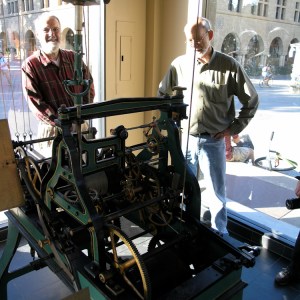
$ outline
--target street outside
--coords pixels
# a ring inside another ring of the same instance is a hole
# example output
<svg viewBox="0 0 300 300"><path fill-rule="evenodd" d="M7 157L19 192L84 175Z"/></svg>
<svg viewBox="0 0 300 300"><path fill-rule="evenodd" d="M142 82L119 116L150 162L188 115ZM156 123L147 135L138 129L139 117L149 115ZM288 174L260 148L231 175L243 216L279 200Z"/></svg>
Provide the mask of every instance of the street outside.
<svg viewBox="0 0 300 300"><path fill-rule="evenodd" d="M299 137L298 126L300 114L300 91L293 91L290 86L289 76L285 78L279 76L275 78L271 87L259 87L259 79L252 79L259 95L260 104L257 113L244 132L249 134L253 142L255 149L255 159L267 156L270 149L279 152L282 157L295 161L298 165L294 170L278 172L266 170L260 168L240 165L234 165L237 163L227 163L227 195L231 199L245 206L272 217L270 218L258 217L258 223L270 227L273 232L279 235L283 233L294 238L297 236L300 225L300 209L288 210L286 207L286 199L295 198L294 190L297 180L293 178L300 173L300 164ZM290 227L286 227L290 224L296 228ZM271 139L272 133L274 132L272 142ZM232 180L235 181L232 188ZM282 223L276 221L276 220L284 221ZM280 162L281 166L284 162Z"/></svg>
<svg viewBox="0 0 300 300"><path fill-rule="evenodd" d="M283 80L275 78L271 87L259 87L257 78L252 80L256 87L259 95L260 104L257 112L254 118L244 131L248 133L253 141L255 148L255 158L266 156L269 149L277 151L284 157L296 161L300 167L300 158L299 147L300 145L298 127L299 129L300 107L300 92L293 92L289 86L290 82L288 78ZM270 142L272 132L274 132L273 140Z"/></svg>

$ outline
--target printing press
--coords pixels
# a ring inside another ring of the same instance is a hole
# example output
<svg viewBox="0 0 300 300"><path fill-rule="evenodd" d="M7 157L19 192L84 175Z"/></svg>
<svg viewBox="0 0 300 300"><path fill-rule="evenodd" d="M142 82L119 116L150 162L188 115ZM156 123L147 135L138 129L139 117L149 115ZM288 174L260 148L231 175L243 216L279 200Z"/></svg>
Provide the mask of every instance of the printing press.
<svg viewBox="0 0 300 300"><path fill-rule="evenodd" d="M197 179L186 164L180 141L180 122L185 119L187 106L183 101L182 88L178 87L174 96L143 98L125 98L71 107L61 107L55 122L59 134L53 139L52 158L42 157L35 152L35 144L42 140L33 140L25 142L11 141L5 122L1 122L0 131L6 138L4 145L7 158L1 172L6 177L15 180L19 201L17 205L7 203L8 235L4 251L0 260L0 299L7 299L7 282L33 271L47 266L67 285L76 293L87 289L90 299L241 299L243 288L247 285L241 279L242 268L254 267L257 249L220 234L200 221L201 192ZM96 139L94 127L87 132L81 132L81 124L92 120L121 115L130 118L130 114L147 111L159 112L159 117L154 118L147 123L128 128L121 124L110 130L110 136ZM8 269L22 238L30 245L32 256L39 257L21 269L13 270ZM138 130L143 130L144 142L128 146L128 137ZM136 241L146 240L146 246L142 246ZM139 230L133 233L130 229L132 225Z"/></svg>

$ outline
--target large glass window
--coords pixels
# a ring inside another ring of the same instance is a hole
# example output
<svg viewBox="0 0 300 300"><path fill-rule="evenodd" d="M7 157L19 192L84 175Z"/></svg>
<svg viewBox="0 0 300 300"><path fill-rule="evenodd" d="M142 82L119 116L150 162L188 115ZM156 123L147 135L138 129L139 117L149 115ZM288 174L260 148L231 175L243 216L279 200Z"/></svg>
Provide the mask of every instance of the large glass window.
<svg viewBox="0 0 300 300"><path fill-rule="evenodd" d="M257 113L241 135L250 137L254 145L254 160L258 160L259 166L250 164L230 162L227 163L227 194L229 201L229 206L248 218L253 218L257 214L262 225L267 224L268 220L274 221L269 230L273 232L277 231L276 224L286 224L297 227L295 231L283 231L287 234L294 234L299 232L300 224L300 210L289 211L285 204L286 199L295 197L294 191L296 183L295 175L299 175L300 156L297 144L293 135L297 127L300 110L299 70L300 66L297 57L299 57L300 27L294 20L295 1L242 1L238 14L233 10L234 2L226 1L200 1L206 4L200 14L204 13L211 20L214 31L213 43L214 49L231 55L242 64L258 92L260 103ZM179 47L180 41L172 41L173 37L171 28L164 37L167 59L170 61L184 52ZM272 76L269 86L262 85L262 69L269 66ZM267 158L272 164L277 163L282 170L270 170L262 158ZM189 13L192 20L196 20L195 7L199 1L194 0ZM179 36L185 23L183 21L177 31ZM178 52L174 56L174 47L170 48L174 43L177 48ZM231 201L237 203L243 206L234 206ZM236 100L236 110L240 107ZM167 70L167 63L163 70ZM276 20L276 10L278 16ZM283 158L287 158L289 163Z"/></svg>
<svg viewBox="0 0 300 300"><path fill-rule="evenodd" d="M300 2L278 0L238 1L219 0L217 1L199 1L208 3L205 11L213 22L214 36L213 44L215 49L232 56L241 63L253 82L259 94L260 104L256 115L242 134L249 134L255 147L255 159L275 154L269 149L280 153L282 157L298 163L297 167L288 171L273 171L246 164L240 165L228 162L228 198L273 218L300 227L296 211L288 211L285 206L286 198L294 196L295 175L299 173L300 157L298 148L297 133L300 106L299 75L300 65L300 28L299 24ZM9 119L13 139L30 138L37 135L37 122L30 112L21 90L20 69L22 61L39 47L31 20L32 16L26 15L13 24L7 17L0 33L0 48L5 52L5 56L10 62L10 72L13 82L12 86L7 85L5 78L2 78L0 106L0 117ZM149 88L147 79L138 85L126 80L118 80L121 67L117 63L121 49L131 52L131 32L139 32L140 27L135 24L140 12L136 12L135 17L129 17L131 11L120 11L118 17L107 19L108 28L106 34L96 36L91 34L100 31L98 24L99 16L90 16L90 20L97 20L96 25L85 18L85 29L90 31L91 35L84 33L83 43L90 45L84 49L84 58L91 57L89 64L93 74L95 84L99 84L100 79L95 75L102 58L98 52L106 47L109 64L102 76L107 81L108 99L123 96L133 96L132 92L134 88L141 87L138 92L139 96L147 93L151 96L155 95L158 82L154 83L155 88ZM137 68L133 63L139 58L139 77L148 76L159 81L157 69L173 59L175 51L180 52L185 46L173 42L174 23L172 27L172 34L166 34L166 39L160 39L159 34L163 34L167 29L162 20L161 30L153 30L152 35L146 35L144 30L137 44L141 47L123 71L126 75ZM74 49L74 17L66 18L62 29L64 48ZM262 75L262 68L269 64L273 75L270 87L260 86ZM162 47L143 47L145 38L152 39ZM160 54L154 59L144 59L143 55L151 53L152 49ZM71 6L67 3L58 10L62 18L69 15L62 10ZM29 0L22 0L22 11L30 10ZM118 14L119 6L111 1L110 5L114 5L114 14ZM105 46L99 47L99 36L105 40ZM42 8L47 8L49 1L40 1ZM182 34L182 27L176 27L176 36ZM182 0L179 5L188 5L189 1ZM135 21L129 22L122 20L124 16ZM95 12L97 6L92 6L90 13ZM103 93L104 89L97 88L98 94ZM161 55L163 47L168 54ZM169 11L174 2L164 1L170 4ZM277 157L280 165L285 163ZM274 161L275 157L269 157Z"/></svg>
<svg viewBox="0 0 300 300"><path fill-rule="evenodd" d="M272 220L300 228L300 211L291 211L286 208L285 202L287 198L295 198L294 191L297 180L293 177L299 174L300 156L297 144L292 135L297 127L300 110L300 26L295 26L295 22L299 22L300 2L277 0L275 1L244 1L239 14L228 14L225 8L225 1L215 1L216 7L212 7L208 15L214 15L214 26L215 30L214 43L215 48L236 58L244 67L258 91L260 103L257 113L246 129L240 135L250 135L255 147L255 166L231 162L227 162L227 197L264 215L267 221L270 216ZM262 85L262 68L268 64L272 73L271 87ZM277 161L282 170L269 170L269 166L260 164L264 159ZM287 158L291 161L287 163L276 156L276 152L280 153L283 158ZM229 2L228 9L232 8L233 3ZM245 214L251 218L251 213Z"/></svg>
<svg viewBox="0 0 300 300"><path fill-rule="evenodd" d="M38 130L38 121L29 108L26 97L22 90L21 68L25 59L31 55L38 49L40 44L37 37L36 19L42 11L33 15L26 13L29 10L33 10L34 1L30 0L22 0L22 11L19 16L12 18L7 16L0 20L1 27L0 36L0 51L3 51L4 59L9 63L9 67L6 73L1 72L0 81L0 119L7 119L8 121L12 140L16 143L30 142L30 140L37 138ZM104 18L99 18L100 12L99 5L95 5L89 12L89 7L85 7L83 12L84 16L91 16L95 23L85 18L82 30L81 53L83 59L90 69L93 76L95 88L97 92L97 101L100 101L99 90L99 83L103 78L99 79L98 72L98 68L101 59L100 54L100 30L103 30L100 25ZM61 31L61 47L65 49L70 49L74 50L75 24L75 9L73 5L69 4L60 9L54 10L52 13L58 17L61 21L62 26ZM6 4L5 12L11 14L16 11L11 10L14 6L15 1L11 1ZM2 211L0 214L0 227L2 227L6 218ZM47 8L49 1L45 0L41 2ZM32 152L36 150L35 146L28 146ZM57 2L52 2L53 5L57 6ZM89 59L91 55L94 59Z"/></svg>

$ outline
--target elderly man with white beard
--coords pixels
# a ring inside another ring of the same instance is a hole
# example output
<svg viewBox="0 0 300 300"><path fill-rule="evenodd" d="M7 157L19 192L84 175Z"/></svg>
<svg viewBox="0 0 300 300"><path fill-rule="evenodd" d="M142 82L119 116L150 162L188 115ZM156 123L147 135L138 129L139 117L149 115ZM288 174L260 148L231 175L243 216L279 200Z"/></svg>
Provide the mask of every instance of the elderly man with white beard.
<svg viewBox="0 0 300 300"><path fill-rule="evenodd" d="M30 109L40 121L38 131L38 138L52 137L56 135L56 130L54 121L57 116L58 109L61 105L70 106L74 106L74 102L73 97L66 92L63 82L65 80L73 80L74 76L74 68L75 52L71 50L65 50L60 48L61 40L61 24L59 19L53 15L44 15L36 21L38 30L37 35L41 45L40 49L36 51L29 57L25 60L22 66L22 81L24 93ZM51 155L52 141L40 143L40 152L46 156ZM83 97L83 104L89 103L93 100L95 93L93 83L88 93ZM82 62L83 76L84 79L92 79L91 75L86 65ZM85 87L79 86L67 86L72 93L81 93Z"/></svg>

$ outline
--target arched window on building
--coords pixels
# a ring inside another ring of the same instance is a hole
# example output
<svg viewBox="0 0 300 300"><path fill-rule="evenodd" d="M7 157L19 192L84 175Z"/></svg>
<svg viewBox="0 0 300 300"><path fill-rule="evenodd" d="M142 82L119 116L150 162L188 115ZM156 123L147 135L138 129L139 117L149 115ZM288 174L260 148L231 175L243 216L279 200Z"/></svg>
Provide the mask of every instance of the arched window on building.
<svg viewBox="0 0 300 300"><path fill-rule="evenodd" d="M68 49L74 50L74 32L70 29L69 29L66 34L66 43L65 48Z"/></svg>
<svg viewBox="0 0 300 300"><path fill-rule="evenodd" d="M282 53L282 40L278 37L276 37L276 38L272 40L269 51L270 52L270 56L273 58L278 58Z"/></svg>
<svg viewBox="0 0 300 300"><path fill-rule="evenodd" d="M281 38L277 37L272 40L272 41L269 48L269 54L268 63L269 63L274 66L280 67L280 59L283 54L283 43Z"/></svg>
<svg viewBox="0 0 300 300"><path fill-rule="evenodd" d="M247 53L245 56L245 64L244 66L246 70L249 75L259 75L260 73L262 56L264 53L264 44L262 38L258 35L254 35L250 40L247 47Z"/></svg>
<svg viewBox="0 0 300 300"><path fill-rule="evenodd" d="M30 30L26 32L25 37L25 50L24 48L25 52L25 57L27 57L31 55L36 49L36 39L32 31Z"/></svg>
<svg viewBox="0 0 300 300"><path fill-rule="evenodd" d="M227 54L236 58L238 54L237 53L239 49L238 48L237 42L236 38L234 34L230 33L225 38L222 44L221 52L222 50L222 52Z"/></svg>
<svg viewBox="0 0 300 300"><path fill-rule="evenodd" d="M14 47L15 51L14 55L20 56L20 37L18 32L14 31L13 33L12 31L12 47Z"/></svg>
<svg viewBox="0 0 300 300"><path fill-rule="evenodd" d="M7 40L6 33L2 32L0 34L0 47L1 51L5 52L7 47Z"/></svg>

